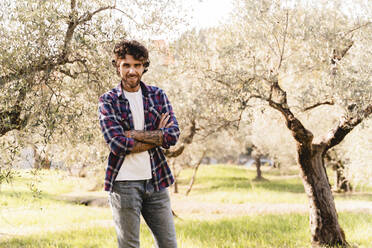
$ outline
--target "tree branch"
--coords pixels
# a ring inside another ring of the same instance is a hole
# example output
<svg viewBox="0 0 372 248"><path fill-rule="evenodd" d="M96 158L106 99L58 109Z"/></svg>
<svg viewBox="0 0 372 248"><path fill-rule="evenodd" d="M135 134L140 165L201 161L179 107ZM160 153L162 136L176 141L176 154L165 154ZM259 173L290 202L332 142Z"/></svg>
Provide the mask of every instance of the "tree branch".
<svg viewBox="0 0 372 248"><path fill-rule="evenodd" d="M66 60L69 50L69 45L73 36L74 31L78 24L77 19L77 12L75 8L76 8L76 0L71 0L70 4L71 6L71 11L68 18L68 27L66 31L64 39L64 43L62 51L58 59L59 61Z"/></svg>
<svg viewBox="0 0 372 248"><path fill-rule="evenodd" d="M14 130L20 130L24 128L27 124L27 118L21 119L21 114L22 108L18 105L15 107L11 109L13 110L0 112L0 137L4 135L8 132Z"/></svg>
<svg viewBox="0 0 372 248"><path fill-rule="evenodd" d="M71 0L70 4L72 12L75 8L76 4L76 0Z"/></svg>
<svg viewBox="0 0 372 248"><path fill-rule="evenodd" d="M326 146L325 152L326 151L340 143L345 137L348 133L349 133L359 124L365 119L371 115L372 111L372 104L370 104L363 110L362 114L361 114L357 116L352 116L348 118L343 118L335 129L331 130L324 142Z"/></svg>
<svg viewBox="0 0 372 248"><path fill-rule="evenodd" d="M285 28L283 36L283 42L281 51L280 55L280 59L278 67L278 71L280 69L283 59L285 47L286 38L287 34L288 25L288 21L289 17L288 11L287 9L286 16L286 21Z"/></svg>
<svg viewBox="0 0 372 248"><path fill-rule="evenodd" d="M336 75L337 71L337 62L342 60L346 54L352 46L355 43L351 40L346 40L346 47L343 47L343 49L333 49L333 54L331 59L332 71L331 71L334 76Z"/></svg>
<svg viewBox="0 0 372 248"><path fill-rule="evenodd" d="M71 0L71 12L69 16L68 25L65 35L64 40L64 44L62 50L58 56L53 56L48 58L44 58L38 61L32 61L27 65L20 68L17 71L0 77L0 87L2 87L7 83L25 76L32 72L39 72L47 70L51 70L58 66L63 65L67 63L73 63L67 59L70 52L69 47L74 33L77 26L91 20L94 15L102 11L109 9L114 9L115 6L102 7L92 12L87 12L77 19L77 13L75 9L76 5L76 0Z"/></svg>
<svg viewBox="0 0 372 248"><path fill-rule="evenodd" d="M370 25L372 22L367 22L367 23L360 25L350 30L343 35L346 36L351 33L357 30L366 26Z"/></svg>
<svg viewBox="0 0 372 248"><path fill-rule="evenodd" d="M217 72L210 70L206 70L204 74L204 77L199 77L200 80L205 80L206 78L219 83L224 86L229 87L227 88L233 89L233 86L225 81L229 81L228 82L231 80L223 80L224 75L226 78L226 75L221 74Z"/></svg>
<svg viewBox="0 0 372 248"><path fill-rule="evenodd" d="M189 134L186 136L184 136L182 137L180 142L182 145L177 148L178 149L173 150L167 149L169 150L164 150L164 154L169 158L177 157L181 155L188 144L191 144L196 133L197 132L196 123L195 119L191 119L191 124L189 128Z"/></svg>
<svg viewBox="0 0 372 248"><path fill-rule="evenodd" d="M240 117L238 119L232 120L228 120L223 123L216 128L212 130L206 134L204 135L200 135L203 139L203 140L207 138L209 136L220 131L221 130L225 130L233 124L233 123L238 122L238 126L241 120L241 114ZM213 124L209 125L214 127L217 126ZM208 120L206 117L205 119L208 121Z"/></svg>
<svg viewBox="0 0 372 248"><path fill-rule="evenodd" d="M8 132L14 130L21 130L27 125L30 114L28 111L24 114L22 119L22 111L24 110L24 106L22 104L26 97L27 92L30 88L31 83L33 80L33 76L29 75L27 76L31 76L27 81L26 85L24 87L20 88L16 103L14 106L12 106L11 110L5 110L1 112L0 113L0 137L4 135Z"/></svg>
<svg viewBox="0 0 372 248"><path fill-rule="evenodd" d="M338 50L334 49L333 51L333 55L331 60L331 64L336 64L336 62L341 60L346 54L352 46L353 45L353 41L349 41L345 48L341 50Z"/></svg>
<svg viewBox="0 0 372 248"><path fill-rule="evenodd" d="M185 194L187 197L191 191L196 178L197 172L202 161L206 153L206 149L205 149L202 154L199 160L194 167L194 169L192 177L190 181L189 186Z"/></svg>
<svg viewBox="0 0 372 248"><path fill-rule="evenodd" d="M65 70L61 68L57 70L59 71L59 72L74 79L76 79L79 75L81 73L71 73L70 70Z"/></svg>
<svg viewBox="0 0 372 248"><path fill-rule="evenodd" d="M139 24L138 23L134 18L123 11L122 10L115 7L111 9L116 10L123 14L132 21L138 26ZM147 24L146 26L148 26Z"/></svg>
<svg viewBox="0 0 372 248"><path fill-rule="evenodd" d="M276 44L278 48L278 51L280 54L281 50L278 38L276 36L273 32L272 34L276 42Z"/></svg>
<svg viewBox="0 0 372 248"><path fill-rule="evenodd" d="M46 57L39 59L36 61L32 61L28 64L15 70L15 71L0 77L0 88L3 88L6 83L29 76L29 75L44 71L48 74L58 66L64 65L69 63L80 62L86 67L84 59L77 59L71 60L68 58L70 53L70 44L77 26L91 20L94 15L105 10L115 8L115 6L102 7L92 12L87 12L79 18L77 17L76 4L76 0L70 0L71 11L68 17L68 26L64 38L64 43L62 48L58 55L54 56ZM24 128L27 124L29 115L26 113L23 118L21 118L22 110L21 104L25 96L25 92L22 100L19 96L18 98L17 104L10 110L0 112L0 136L2 136L8 132L15 129L20 130ZM25 89L30 88L35 80L32 81L20 89L20 97ZM68 71L62 69L59 71L76 79L77 74L72 74ZM88 76L89 78L89 71Z"/></svg>
<svg viewBox="0 0 372 248"><path fill-rule="evenodd" d="M329 101L328 101L317 103L311 106L307 107L303 109L304 112L317 107L323 105L334 105L334 104L333 100Z"/></svg>
<svg viewBox="0 0 372 248"><path fill-rule="evenodd" d="M82 15L78 20L78 25L81 24L85 23L86 22L91 20L94 15L98 14L98 13L108 9L116 9L116 7L114 6L105 6L107 7L102 7L92 12L87 12Z"/></svg>
<svg viewBox="0 0 372 248"><path fill-rule="evenodd" d="M289 108L287 102L286 92L280 88L280 87L276 78L272 84L269 101L268 101L270 106L282 113L286 121L286 125L291 132L296 141L303 145L310 146L313 139L313 134L303 126L303 125L294 115Z"/></svg>

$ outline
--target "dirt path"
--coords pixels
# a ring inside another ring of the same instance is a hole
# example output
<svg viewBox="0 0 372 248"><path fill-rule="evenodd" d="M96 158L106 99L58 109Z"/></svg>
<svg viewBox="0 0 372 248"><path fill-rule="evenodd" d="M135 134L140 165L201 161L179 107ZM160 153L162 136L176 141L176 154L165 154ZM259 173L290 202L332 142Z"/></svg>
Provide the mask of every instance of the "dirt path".
<svg viewBox="0 0 372 248"><path fill-rule="evenodd" d="M172 208L175 214L181 219L211 220L214 219L254 215L273 214L304 213L308 213L308 208L307 204L271 203L253 203L235 204L225 203L197 202L191 198L180 195L172 196ZM0 239L5 238L9 238L20 235L29 235L41 233L48 231L54 232L74 229L77 230L84 229L88 227L111 227L113 224L111 219L101 219L82 223L53 225L49 226L26 226L21 228L17 226L7 225L6 231L0 228ZM97 192L84 193L80 192L76 192L57 197L61 200L72 202L76 204L83 204L88 206L103 207L110 211L107 199L107 193ZM365 201L349 200L336 201L336 207L338 212L347 211L372 213L372 206L371 202ZM9 209L9 211L24 211L24 209Z"/></svg>
<svg viewBox="0 0 372 248"><path fill-rule="evenodd" d="M182 200L178 200L176 201L172 201L172 208L181 218L183 214L188 215L192 215L193 217L208 218L230 217L246 215L275 214L302 213L308 213L308 204L296 204L278 203L274 204L268 203L254 203L234 204L214 203L198 202L198 203ZM366 212L372 214L372 205L370 202L356 201L343 201L341 202L336 202L336 208L338 212L346 211L361 212Z"/></svg>
<svg viewBox="0 0 372 248"><path fill-rule="evenodd" d="M273 214L302 213L308 213L308 204L274 203L247 203L239 204L223 203L201 202L196 202L194 199L184 196L179 195L171 197L172 201L172 208L177 215L182 216L190 216L202 219L209 218L215 218L230 217L246 215ZM95 193L94 192L84 195L76 193L72 193L62 196L62 199L73 202L91 206L109 207L107 200L107 193ZM336 208L338 212L344 211L365 212L372 214L372 206L371 202L354 200L336 200Z"/></svg>

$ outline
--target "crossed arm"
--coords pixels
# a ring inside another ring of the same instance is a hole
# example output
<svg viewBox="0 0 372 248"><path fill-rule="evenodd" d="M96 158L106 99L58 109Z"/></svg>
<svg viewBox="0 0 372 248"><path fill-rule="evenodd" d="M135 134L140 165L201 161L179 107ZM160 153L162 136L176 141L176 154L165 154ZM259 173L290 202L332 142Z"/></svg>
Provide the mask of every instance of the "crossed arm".
<svg viewBox="0 0 372 248"><path fill-rule="evenodd" d="M173 110L164 92L161 94L162 112L165 113L161 115L158 124L157 130L151 131L144 131L134 130L124 131L122 120L117 117L116 110L113 105L113 100L110 95L104 95L99 98L99 120L103 136L110 149L111 153L116 156L125 155L125 154L142 152L160 146L167 150L171 146L175 145L180 134L177 121L173 113Z"/></svg>
<svg viewBox="0 0 372 248"><path fill-rule="evenodd" d="M163 135L161 130L159 129L163 128L167 128L173 125L173 121L172 120L169 124L168 121L170 117L169 113L164 113L166 114L162 114L158 128L158 130L151 131L135 130L124 131L126 137L135 139L134 140L134 145L132 151L132 153L137 153L149 150L157 146L161 146L163 141Z"/></svg>

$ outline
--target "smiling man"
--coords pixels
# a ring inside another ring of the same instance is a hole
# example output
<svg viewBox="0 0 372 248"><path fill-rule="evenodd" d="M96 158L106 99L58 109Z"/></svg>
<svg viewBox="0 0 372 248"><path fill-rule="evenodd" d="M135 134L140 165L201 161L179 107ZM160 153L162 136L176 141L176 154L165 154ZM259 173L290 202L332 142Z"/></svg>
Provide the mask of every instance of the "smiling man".
<svg viewBox="0 0 372 248"><path fill-rule="evenodd" d="M139 247L140 218L141 214L154 235L157 247L164 248L172 248L177 247L175 228L170 203L169 194L167 189L174 181L173 177L162 150L175 145L180 134L177 121L170 103L164 91L156 87L147 85L141 81L142 76L149 68L149 58L147 49L137 41L124 40L115 45L114 52L115 57L112 63L121 79L120 83L116 87L102 95L99 100L99 117L102 133L110 149L105 180L105 190L109 192L109 198L116 230L119 248Z"/></svg>

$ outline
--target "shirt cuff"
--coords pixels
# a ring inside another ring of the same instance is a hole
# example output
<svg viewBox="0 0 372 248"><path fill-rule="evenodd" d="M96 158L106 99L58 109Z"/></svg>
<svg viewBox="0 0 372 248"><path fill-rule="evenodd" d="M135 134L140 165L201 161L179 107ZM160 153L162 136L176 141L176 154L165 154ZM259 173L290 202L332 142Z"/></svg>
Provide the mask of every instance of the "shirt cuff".
<svg viewBox="0 0 372 248"><path fill-rule="evenodd" d="M168 144L166 137L168 135L165 128L160 128L160 129L162 133L162 144L161 146L165 149L169 149L170 147Z"/></svg>
<svg viewBox="0 0 372 248"><path fill-rule="evenodd" d="M133 150L134 144L134 138L128 138L127 136L126 140L127 138L127 145L126 154L132 153L130 152Z"/></svg>

